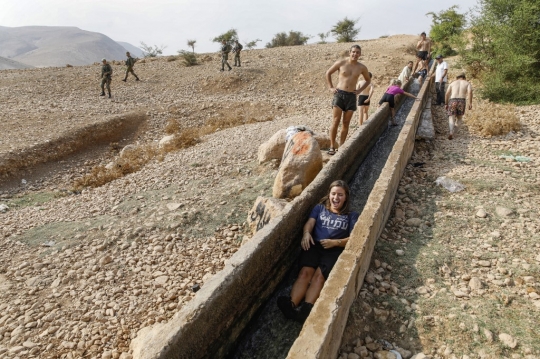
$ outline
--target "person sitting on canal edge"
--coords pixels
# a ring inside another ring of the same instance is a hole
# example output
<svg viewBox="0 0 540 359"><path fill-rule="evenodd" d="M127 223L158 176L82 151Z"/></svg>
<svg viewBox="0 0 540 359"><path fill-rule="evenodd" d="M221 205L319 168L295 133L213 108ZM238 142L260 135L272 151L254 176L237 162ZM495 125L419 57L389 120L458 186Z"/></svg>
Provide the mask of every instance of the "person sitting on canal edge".
<svg viewBox="0 0 540 359"><path fill-rule="evenodd" d="M243 47L239 42L238 40L235 40L235 44L232 50L235 55L234 58L234 66L241 67L240 52L242 51Z"/></svg>
<svg viewBox="0 0 540 359"><path fill-rule="evenodd" d="M109 98L111 98L111 92L110 85L112 80L112 76L113 70L111 66L107 62L105 58L102 59L101 76L101 87L102 91L100 95L101 96L105 96L105 92L104 90L105 86L107 87L108 95Z"/></svg>
<svg viewBox="0 0 540 359"><path fill-rule="evenodd" d="M327 195L313 209L308 220L303 228L303 234L301 242L302 251L299 259L301 269L289 296L280 296L277 300L277 305L287 319L292 319L303 323L307 318L320 294L324 284L348 241L351 232L359 217L358 213L350 210L350 197L349 188L345 181L337 180L330 185Z"/></svg>
<svg viewBox="0 0 540 359"><path fill-rule="evenodd" d="M136 81L140 81L139 80L138 76L134 73L133 68L134 65L136 61L137 60L132 57L131 58L130 52L126 52L127 60L126 58L125 64L127 68L126 69L125 77L122 81L126 82L127 80L128 74L131 73L136 79Z"/></svg>
<svg viewBox="0 0 540 359"><path fill-rule="evenodd" d="M222 63L222 67L220 71L224 71L224 67L226 64L229 70L229 72L232 68L229 64L227 60L228 60L228 55L231 50L231 48L229 44L228 44L226 40L222 40L221 55Z"/></svg>

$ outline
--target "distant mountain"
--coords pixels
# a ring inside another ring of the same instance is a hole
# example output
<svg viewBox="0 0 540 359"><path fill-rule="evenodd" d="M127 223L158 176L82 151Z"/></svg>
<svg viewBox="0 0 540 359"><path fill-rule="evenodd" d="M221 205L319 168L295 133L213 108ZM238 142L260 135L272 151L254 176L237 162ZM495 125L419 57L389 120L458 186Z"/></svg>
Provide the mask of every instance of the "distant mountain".
<svg viewBox="0 0 540 359"><path fill-rule="evenodd" d="M102 57L108 60L120 60L125 58L125 49L119 44L110 38L102 34L83 30L75 27L54 27L42 26L8 27L0 26L0 56L26 64L38 67L74 65L85 65L101 61Z"/></svg>
<svg viewBox="0 0 540 359"><path fill-rule="evenodd" d="M2 57L0 57L0 70L15 69L22 69L33 68L33 66L28 65L9 59Z"/></svg>
<svg viewBox="0 0 540 359"><path fill-rule="evenodd" d="M132 57L141 58L143 57L143 51L139 48L131 44L130 43L117 41L117 43L121 45L126 51L130 52L130 53Z"/></svg>

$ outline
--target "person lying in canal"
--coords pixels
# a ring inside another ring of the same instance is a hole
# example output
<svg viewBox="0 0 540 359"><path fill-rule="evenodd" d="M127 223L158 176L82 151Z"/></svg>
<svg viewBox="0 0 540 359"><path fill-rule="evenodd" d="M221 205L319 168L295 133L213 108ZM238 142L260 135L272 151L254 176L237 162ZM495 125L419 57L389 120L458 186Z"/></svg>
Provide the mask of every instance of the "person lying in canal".
<svg viewBox="0 0 540 359"><path fill-rule="evenodd" d="M345 181L337 180L330 185L327 195L313 209L308 220L304 226L301 243L302 251L300 257L300 265L301 269L289 296L280 296L277 301L277 305L286 318L304 322L307 318L315 302L318 298L325 282L328 278L329 274L348 241L351 232L359 217L358 213L350 210L350 203L349 188Z"/></svg>

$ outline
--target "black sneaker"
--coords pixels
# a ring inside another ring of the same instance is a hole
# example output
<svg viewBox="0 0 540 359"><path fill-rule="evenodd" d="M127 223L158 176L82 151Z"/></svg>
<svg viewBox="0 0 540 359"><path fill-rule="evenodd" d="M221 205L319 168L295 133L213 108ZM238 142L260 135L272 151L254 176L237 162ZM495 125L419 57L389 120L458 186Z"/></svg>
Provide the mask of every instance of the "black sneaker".
<svg viewBox="0 0 540 359"><path fill-rule="evenodd" d="M280 296L277 300L277 305L287 319L295 319L295 321L298 314L296 310L295 309L296 307L289 296Z"/></svg>
<svg viewBox="0 0 540 359"><path fill-rule="evenodd" d="M128 80L124 79L121 81L125 82Z"/></svg>
<svg viewBox="0 0 540 359"><path fill-rule="evenodd" d="M300 308L295 320L303 324L308 317L313 307L313 304L305 302L304 302Z"/></svg>
<svg viewBox="0 0 540 359"><path fill-rule="evenodd" d="M99 95L101 96L105 96L105 93L103 92Z"/></svg>

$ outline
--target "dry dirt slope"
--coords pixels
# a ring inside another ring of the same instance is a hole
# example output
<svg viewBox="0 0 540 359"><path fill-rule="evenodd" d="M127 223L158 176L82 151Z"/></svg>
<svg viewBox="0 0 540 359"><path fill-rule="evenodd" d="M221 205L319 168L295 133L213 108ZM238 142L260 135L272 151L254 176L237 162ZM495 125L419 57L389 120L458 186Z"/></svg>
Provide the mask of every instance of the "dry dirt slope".
<svg viewBox="0 0 540 359"><path fill-rule="evenodd" d="M130 340L142 326L167 319L194 295L192 288L220 269L247 233L242 223L256 196L270 194L275 169L255 164L257 146L278 130L293 124L306 124L319 131L328 131L331 97L324 86L323 73L346 47L334 44L245 52L243 68L219 74L217 56L197 67L183 68L178 61L159 60L137 64L136 70L143 82L120 82L122 66L114 64L113 100L98 98L98 66L0 72L0 115L3 126L0 135L0 154L19 151L90 123L105 121L111 115L143 110L150 117L135 141L142 144L159 140L169 119L179 120L182 126L197 126L211 119L224 119L239 112L263 120L270 116L275 120L215 131L194 147L170 153L139 171L96 189L88 189L77 195L68 192L74 180L98 163L107 163L115 153L100 153L98 157L82 156L79 162L63 161L61 171L49 175L35 173L24 188L3 187L0 200L11 209L0 215L0 355L7 357L117 357L126 356ZM388 38L361 42L364 52L363 61L374 74L379 98L390 76L395 76L410 57L404 50L414 39L413 35ZM415 351L441 349L448 335L422 334L427 342L406 341L415 337L407 331L400 346ZM445 145L442 125L441 136L434 146L418 153L418 163L431 155L438 164L440 156L456 162ZM400 241L414 230L396 221L397 229L388 228L386 237ZM407 179L400 199L408 217L424 202L413 207ZM369 318L346 332L346 341L350 338L365 340L366 325L371 327ZM510 151L523 142L519 139L499 139L501 148ZM450 345L456 354L468 352L463 349L475 336L461 336L460 346ZM392 249L376 258L393 265ZM417 321L404 316L400 323L415 330ZM383 297L381 304L367 303L385 309L394 300ZM443 241L437 254L454 250ZM465 209L449 207L452 213L465 216ZM523 351L503 352L507 355L525 353L525 344L520 341ZM371 336L395 340L393 336L375 333ZM415 245L425 249L428 244L418 241ZM401 287L413 288L412 284L398 282ZM422 303L416 300L414 308L422 308ZM475 192L466 192L471 201ZM467 233L467 229L459 227L459 233ZM526 144L535 145L533 136ZM422 216L435 216L428 210ZM364 309L354 312L364 316ZM525 121L531 112L522 114ZM366 285L366 292L375 290ZM411 302L415 297L403 297ZM376 327L387 328L379 322Z"/></svg>
<svg viewBox="0 0 540 359"><path fill-rule="evenodd" d="M270 195L275 172L271 166L259 166L255 163L257 147L278 130L296 124L306 124L318 131L328 131L331 96L324 86L323 73L349 45L328 44L323 46L310 46L245 52L243 67L221 74L216 56L198 66L186 69L177 61L162 59L137 64L136 70L143 81L121 83L121 65L114 65L113 100L99 98L98 66L1 72L0 102L3 127L0 139L0 153L14 153L95 122L107 121L108 116L142 109L149 116L145 127L135 140L136 144L151 143L164 136L164 127L169 119L179 120L180 126L198 126L210 120L224 120L234 116L246 116L265 121L227 129L218 129L193 147L171 153L150 163L140 171L95 189L87 189L78 195L68 192L74 180L100 162L106 163L114 154L107 153L98 158L84 157L72 167L69 158L58 164L60 172L25 173L27 185L3 190L1 200L10 210L0 214L2 220L0 250L0 354L7 357L115 357L127 352L130 340L141 327L167 319L195 294L192 289L221 268L228 257L235 252L246 232L243 222L257 195ZM403 51L415 38L409 35L362 42L365 62L381 86L411 57Z"/></svg>

